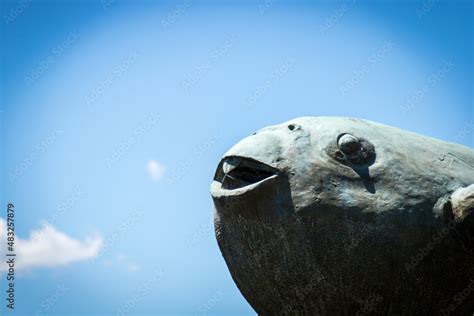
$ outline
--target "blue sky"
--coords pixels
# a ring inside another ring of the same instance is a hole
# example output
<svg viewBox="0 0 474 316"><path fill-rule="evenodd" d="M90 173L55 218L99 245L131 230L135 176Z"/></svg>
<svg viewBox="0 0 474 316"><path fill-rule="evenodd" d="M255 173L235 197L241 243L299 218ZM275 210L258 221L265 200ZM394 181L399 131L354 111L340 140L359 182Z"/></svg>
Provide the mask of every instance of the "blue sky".
<svg viewBox="0 0 474 316"><path fill-rule="evenodd" d="M473 5L471 1L321 1L316 3L283 1L211 2L180 1L157 4L150 1L21 1L2 1L1 22L1 199L4 219L8 201L15 203L18 253L24 257L17 267L16 308L12 315L107 315L192 315L254 314L233 283L218 249L211 224L213 207L208 188L221 155L240 139L262 127L306 115L354 116L372 120L473 147L474 142L473 83Z"/></svg>

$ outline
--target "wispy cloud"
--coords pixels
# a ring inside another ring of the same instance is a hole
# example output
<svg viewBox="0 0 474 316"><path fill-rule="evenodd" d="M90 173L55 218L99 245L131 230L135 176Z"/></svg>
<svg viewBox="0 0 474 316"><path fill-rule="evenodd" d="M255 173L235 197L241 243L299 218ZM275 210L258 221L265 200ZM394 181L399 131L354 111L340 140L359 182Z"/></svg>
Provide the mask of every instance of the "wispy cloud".
<svg viewBox="0 0 474 316"><path fill-rule="evenodd" d="M140 270L140 266L134 262L130 261L124 254L120 253L113 258L106 260L103 261L103 265L106 267L110 268L114 267L124 271L132 273Z"/></svg>
<svg viewBox="0 0 474 316"><path fill-rule="evenodd" d="M83 241L77 240L58 230L49 224L45 224L39 229L31 231L29 238L25 239L16 236L15 240L14 251L16 254L16 270L25 270L37 267L53 267L65 265L74 262L86 260L95 257L98 253L102 245L102 239L100 236L88 237ZM0 217L0 236L6 236L6 220ZM5 258L6 248L6 240L1 245L1 250L0 255ZM0 272L6 271L9 268L4 263L0 265Z"/></svg>
<svg viewBox="0 0 474 316"><path fill-rule="evenodd" d="M163 176L166 170L165 166L155 160L149 160L147 164L147 170L150 177L155 182L160 180Z"/></svg>

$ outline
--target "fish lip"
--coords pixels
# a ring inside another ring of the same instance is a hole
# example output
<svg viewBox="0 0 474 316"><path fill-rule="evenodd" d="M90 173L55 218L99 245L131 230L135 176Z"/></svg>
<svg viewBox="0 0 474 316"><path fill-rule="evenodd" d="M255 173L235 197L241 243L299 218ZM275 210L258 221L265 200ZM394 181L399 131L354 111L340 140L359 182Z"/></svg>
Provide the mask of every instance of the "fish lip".
<svg viewBox="0 0 474 316"><path fill-rule="evenodd" d="M215 173L214 180L211 185L211 193L213 197L230 196L234 196L241 195L254 190L263 185L273 182L281 176L281 171L278 169L253 158L240 156L225 156L220 162ZM225 163L232 165L232 169L230 172L224 173L223 168Z"/></svg>

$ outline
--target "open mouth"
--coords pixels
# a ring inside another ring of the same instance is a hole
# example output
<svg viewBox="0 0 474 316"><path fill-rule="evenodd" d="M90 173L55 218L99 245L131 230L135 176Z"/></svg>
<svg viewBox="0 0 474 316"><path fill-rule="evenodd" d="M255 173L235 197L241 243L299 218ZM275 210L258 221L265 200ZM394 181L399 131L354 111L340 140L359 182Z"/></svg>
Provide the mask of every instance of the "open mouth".
<svg viewBox="0 0 474 316"><path fill-rule="evenodd" d="M214 180L221 183L221 188L224 189L230 190L247 187L248 186L263 182L266 180L274 178L278 176L279 172L278 170L270 166L255 160L247 158L233 156L224 158L219 165Z"/></svg>

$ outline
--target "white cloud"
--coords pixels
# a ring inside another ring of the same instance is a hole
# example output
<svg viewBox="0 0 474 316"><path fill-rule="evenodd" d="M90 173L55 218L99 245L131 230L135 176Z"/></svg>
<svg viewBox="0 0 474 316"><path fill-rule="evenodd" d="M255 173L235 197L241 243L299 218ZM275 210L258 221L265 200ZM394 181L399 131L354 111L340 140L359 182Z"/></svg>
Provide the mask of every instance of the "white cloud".
<svg viewBox="0 0 474 316"><path fill-rule="evenodd" d="M139 271L141 269L139 265L135 263L130 261L124 254L120 253L116 255L114 259L110 259L103 261L103 265L109 268L113 268L111 267L117 268L121 270L124 270L131 273Z"/></svg>
<svg viewBox="0 0 474 316"><path fill-rule="evenodd" d="M32 231L28 239L22 239L15 235L14 253L16 253L15 262L15 270L21 270L39 267L52 267L64 265L77 261L81 261L93 258L97 255L102 244L102 238L98 236L93 237L89 237L82 241L73 238L58 230L49 224L44 224L40 229ZM4 259L7 250L6 237L6 220L0 217L0 238L2 239L0 256ZM0 271L7 271L7 266L3 262L0 266Z"/></svg>
<svg viewBox="0 0 474 316"><path fill-rule="evenodd" d="M154 182L159 181L162 177L166 170L166 168L161 164L155 160L149 160L147 164L147 170L149 175Z"/></svg>

